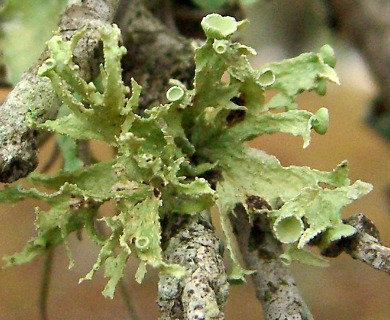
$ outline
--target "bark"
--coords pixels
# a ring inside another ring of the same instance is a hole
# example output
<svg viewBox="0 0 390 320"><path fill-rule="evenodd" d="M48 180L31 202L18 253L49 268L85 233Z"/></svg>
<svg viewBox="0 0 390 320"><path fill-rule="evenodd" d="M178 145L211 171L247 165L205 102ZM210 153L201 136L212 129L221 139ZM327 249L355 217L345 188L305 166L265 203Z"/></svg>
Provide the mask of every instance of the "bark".
<svg viewBox="0 0 390 320"><path fill-rule="evenodd" d="M180 279L168 274L161 274L159 282L158 299L161 320L186 319L224 319L223 309L228 296L229 287L222 257L221 246L209 219L208 214L201 216L170 218L165 221L165 234L163 242L167 244L164 254L167 262L180 264L186 268L186 275Z"/></svg>
<svg viewBox="0 0 390 320"><path fill-rule="evenodd" d="M326 256L331 257L336 257L344 251L352 257L365 263L376 269L390 274L390 248L381 245L379 237L379 233L373 222L362 214L358 214L344 220L344 222L356 228L358 233L346 239L342 239L323 249L321 253Z"/></svg>
<svg viewBox="0 0 390 320"><path fill-rule="evenodd" d="M132 77L143 87L143 94L141 97L141 109L145 109L161 103L167 102L165 95L169 85L169 80L173 78L183 82L191 88L195 70L194 57L194 50L191 40L180 36L173 30L167 27L148 10L140 0L134 0L132 1L122 1L115 20L122 31L122 35L125 47L127 48L127 54L123 59L124 77L124 81L129 84Z"/></svg>
<svg viewBox="0 0 390 320"><path fill-rule="evenodd" d="M386 0L328 0L327 2L333 26L343 35L360 51L368 65L375 79L379 89L379 96L371 113L371 120L378 129L390 140L390 39L390 1Z"/></svg>
<svg viewBox="0 0 390 320"><path fill-rule="evenodd" d="M37 155L37 134L31 124L32 120L41 123L55 116L61 103L56 96L49 79L37 76L37 71L43 60L47 58L46 50L37 62L22 76L21 81L17 84L1 107L0 128L0 181L8 183L25 176L37 167L38 162ZM91 30L104 24L112 22L118 0L78 0L70 3L62 16L60 24L60 34L67 39L84 26L88 25ZM80 66L80 73L88 80L96 72L98 65L96 51L100 42L94 36L92 32L87 32L80 42L73 57Z"/></svg>
<svg viewBox="0 0 390 320"><path fill-rule="evenodd" d="M172 217L166 220L165 235L162 243L167 245L164 252L167 262L179 263L186 268L186 274L183 279L178 279L171 275L162 273L159 280L158 301L160 312L160 319L224 319L224 315L222 310L228 295L228 286L226 273L220 251L221 246L212 226L206 217L200 217L196 216L188 219ZM163 9L158 16L169 25L164 24L149 11L142 1L135 0L130 2L122 0L115 21L121 29L124 43L127 49L127 54L123 59L123 63L125 82L129 83L132 77L143 87L144 94L141 99L140 111L161 103L166 102L165 94L170 85L169 80L173 78L181 81L191 88L195 69L194 58L194 49L191 39L183 38L172 25L172 16L169 7L163 6ZM156 10L156 1L146 1L149 8Z"/></svg>
<svg viewBox="0 0 390 320"><path fill-rule="evenodd" d="M248 216L243 207L239 207L234 211L235 215L230 217L237 239L239 248L248 269L257 271L251 276L256 288L256 294L262 305L264 314L267 320L313 319L308 307L299 293L289 267L283 264L279 257L282 252L282 247L280 242L274 237L269 225L269 221L265 215L261 215L251 223L248 220Z"/></svg>
<svg viewBox="0 0 390 320"><path fill-rule="evenodd" d="M77 0L71 2L62 17L60 27L61 34L68 39L86 24L92 29L114 20L122 30L124 44L129 52L123 60L125 82L129 83L132 76L143 86L144 92L141 103L141 109L145 109L158 103L165 103L165 93L169 86L169 79L174 78L180 80L190 87L194 73L193 48L191 40L181 37L171 21L179 19L172 14L170 6L165 7L158 16L169 25L164 25L140 0L122 1L114 19L117 1L87 0ZM160 277L158 302L161 313L160 319L223 319L224 315L222 310L228 295L227 279L222 257L221 247L207 215L200 216L172 218L163 221L164 229L163 242L166 262L179 263L187 269L186 275L181 279L162 273ZM263 306L266 319L313 319L297 289L289 268L282 264L279 256L282 252L281 244L273 236L266 216L261 216L251 223L242 209L238 209L232 220L240 249L248 268L257 271L252 277L256 287L257 295ZM29 173L37 166L35 133L29 124L28 118L33 115L39 123L55 115L60 103L56 98L49 81L35 76L41 60L46 58L45 52L40 61L25 74L2 107L2 117L0 117L0 181L11 182ZM389 249L381 246L376 237L359 230L357 237L344 242L342 249L353 256L389 273ZM87 81L96 73L101 58L100 53L99 42L92 33L87 32L77 48L74 59L80 66L80 72ZM149 0L147 5L156 12L156 1ZM386 76L378 69L378 77Z"/></svg>
<svg viewBox="0 0 390 320"><path fill-rule="evenodd" d="M122 31L122 37L128 54L122 59L125 83L130 84L130 79L134 78L143 88L143 94L141 98L141 109L145 109L158 104L167 102L165 94L169 87L169 80L173 78L183 82L187 87L192 88L195 68L194 59L194 40L179 35L183 33L192 37L200 34L200 24L202 17L207 13L180 2L161 0L134 0L130 1L122 0L115 20ZM236 16L243 16L237 5L221 11ZM181 15L182 9L186 8L187 15Z"/></svg>
<svg viewBox="0 0 390 320"><path fill-rule="evenodd" d="M186 267L187 273L185 277L179 280L172 276L164 274L160 275L158 304L161 312L160 319L224 319L222 310L228 294L227 278L219 249L219 242L211 225L201 217L188 219L170 220L165 230L169 235L165 234L163 242L167 243L165 250L165 255L168 262L180 263ZM121 29L123 40L128 52L123 61L125 82L129 83L130 77L135 78L143 87L144 93L141 103L141 110L165 101L165 93L169 86L169 79L174 78L180 80L190 87L195 67L193 59L194 52L191 40L181 37L172 26L172 16L166 6L159 15L169 26L165 25L148 10L141 0L121 1L115 21ZM305 306L304 302L299 298L299 312L306 315L310 315ZM283 314L288 314L282 308L292 308L291 304L281 306L278 310ZM148 1L151 9L156 8L156 2ZM272 268L267 270L268 278L272 277ZM269 311L270 316L274 311L273 306ZM294 295L298 293L295 288ZM287 294L288 299L292 296Z"/></svg>

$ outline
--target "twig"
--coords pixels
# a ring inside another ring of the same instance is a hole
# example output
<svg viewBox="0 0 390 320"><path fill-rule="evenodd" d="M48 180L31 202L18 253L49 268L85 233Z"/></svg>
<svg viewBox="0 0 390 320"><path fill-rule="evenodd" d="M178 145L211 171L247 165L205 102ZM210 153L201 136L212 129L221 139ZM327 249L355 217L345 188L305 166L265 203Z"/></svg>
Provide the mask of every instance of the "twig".
<svg viewBox="0 0 390 320"><path fill-rule="evenodd" d="M158 301L160 312L160 320L181 319L224 319L223 309L228 295L228 287L227 278L220 250L220 243L207 216L183 217L175 220L169 219L165 229L167 233L163 242L168 244L164 252L167 262L180 264L186 268L186 274L182 279L178 279L171 275L162 273L159 280Z"/></svg>
<svg viewBox="0 0 390 320"><path fill-rule="evenodd" d="M131 299L129 291L123 280L122 279L119 283L119 286L122 297L124 302L126 306L127 311L129 316L129 319L134 320L138 320L140 319L137 312L134 304L132 299Z"/></svg>
<svg viewBox="0 0 390 320"><path fill-rule="evenodd" d="M48 249L45 257L43 273L41 284L39 300L39 307L41 320L47 320L49 319L48 314L48 309L47 311L49 293L50 283L51 282L52 268L55 248L53 247L52 247Z"/></svg>
<svg viewBox="0 0 390 320"><path fill-rule="evenodd" d="M2 117L0 117L0 139L1 143L0 150L0 182L11 182L25 176L37 166L38 161L36 151L37 146L36 133L30 126L28 120L28 116L29 112L35 112L31 108L31 103L33 100L34 106L40 106L38 112L41 112L39 121L43 121L49 118L50 108L59 104L54 93L51 89L49 80L39 78L34 74L30 73L26 73L10 94L2 106Z"/></svg>
<svg viewBox="0 0 390 320"><path fill-rule="evenodd" d="M0 120L0 181L9 183L25 176L35 168L38 162L36 149L37 145L36 132L31 126L29 118L33 118L35 122L40 123L55 116L60 105L60 101L56 97L49 79L37 77L37 70L41 63L47 56L46 50L37 62L23 75L21 80L15 87L1 107L2 113ZM92 29L111 22L119 0L77 0L70 3L62 16L60 24L60 34L68 39L76 32L88 24ZM85 36L81 39L74 54L74 59L80 66L80 72L87 81L97 71L99 62L96 52L99 42L92 32L87 32Z"/></svg>
<svg viewBox="0 0 390 320"><path fill-rule="evenodd" d="M235 211L235 216L231 216L232 225L236 234L239 247L248 268L257 271L252 276L256 289L256 294L262 305L264 314L267 320L313 319L313 318L306 304L299 293L294 280L288 267L281 262L279 256L282 252L282 248L280 242L275 239L271 231L267 217L264 215L259 216L252 224L248 221L248 216L243 207L238 207Z"/></svg>
<svg viewBox="0 0 390 320"><path fill-rule="evenodd" d="M357 229L357 233L349 238L342 239L323 249L321 253L326 256L331 257L336 257L344 251L352 257L365 263L376 269L390 274L390 248L381 245L379 238L379 233L374 224L363 214L357 214L345 220L345 223L349 224Z"/></svg>
<svg viewBox="0 0 390 320"><path fill-rule="evenodd" d="M3 62L3 54L1 50L0 48L0 88L7 88L11 86L7 80L7 75L6 68ZM0 31L1 33L1 29Z"/></svg>
<svg viewBox="0 0 390 320"><path fill-rule="evenodd" d="M90 146L90 142L88 141L87 141L84 140L76 142L78 143L79 152L78 150L78 155L79 159L83 162L85 166L89 166L94 161L91 148Z"/></svg>
<svg viewBox="0 0 390 320"><path fill-rule="evenodd" d="M50 154L48 161L47 159L41 170L41 173L47 173L51 168L54 164L57 159L59 158L60 154L60 149L58 145L58 143L55 143L54 147Z"/></svg>

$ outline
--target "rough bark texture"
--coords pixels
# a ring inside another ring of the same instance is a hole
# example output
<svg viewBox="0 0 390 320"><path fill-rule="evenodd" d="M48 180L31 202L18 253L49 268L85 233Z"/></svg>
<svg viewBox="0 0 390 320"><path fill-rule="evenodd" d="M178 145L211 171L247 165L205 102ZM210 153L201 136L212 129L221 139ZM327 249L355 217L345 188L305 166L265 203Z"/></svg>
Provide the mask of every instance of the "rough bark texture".
<svg viewBox="0 0 390 320"><path fill-rule="evenodd" d="M375 105L371 113L371 120L386 137L390 140L390 43L390 1L386 0L327 0L334 26L362 53L377 83L379 90L379 96Z"/></svg>
<svg viewBox="0 0 390 320"><path fill-rule="evenodd" d="M122 1L115 21L121 29L124 44L127 49L127 54L123 59L124 77L125 83L130 83L130 79L133 78L143 87L143 94L141 97L141 109L145 109L157 104L167 102L165 94L169 86L169 80L173 78L182 81L191 88L195 70L194 59L194 49L191 44L191 40L181 37L173 30L168 28L147 9L140 0L135 0L131 1Z"/></svg>
<svg viewBox="0 0 390 320"><path fill-rule="evenodd" d="M125 82L129 83L132 76L144 87L141 110L165 101L165 93L169 85L169 79L176 78L191 86L194 73L192 40L181 37L173 22L181 19L198 17L199 9L194 13L184 11L177 15L173 14L169 5L159 8L159 4L167 2L159 0L123 0L114 18L118 0L76 0L71 2L62 17L60 27L61 34L68 39L86 24L92 29L115 20L122 30L124 44L129 52L123 60ZM183 265L187 271L182 280L166 274L160 275L158 303L161 313L160 319L224 319L223 309L228 293L227 277L223 263L220 245L207 215L166 219L163 242L166 261ZM239 208L232 220L240 249L248 268L257 271L252 277L256 287L257 295L263 306L266 319L313 319L298 291L289 269L278 258L283 249L271 232L267 218L262 215L250 224L246 212ZM10 182L28 174L37 166L35 133L28 120L31 115L39 123L54 115L60 105L47 79L36 77L39 61L22 78L1 108L0 127L0 181ZM331 1L345 26L346 32L367 56L380 83L383 97L390 92L389 75L386 67L389 63L389 46L388 21L378 19L373 11L374 5L382 4L384 12L388 12L389 1L344 1ZM352 256L388 273L390 269L390 249L380 245L377 235L366 228L359 229L362 219L350 219L349 223L360 231L352 238L343 240L323 254L334 255L343 250ZM81 75L88 81L96 73L101 57L100 44L92 32L87 32L77 48L74 59L80 66ZM343 4L349 6L347 10L336 9ZM168 26L164 25L156 16L162 19ZM186 3L178 9L188 7ZM40 61L46 57L45 52Z"/></svg>
<svg viewBox="0 0 390 320"><path fill-rule="evenodd" d="M228 296L229 287L222 257L221 246L207 215L186 218L170 219L166 221L164 243L168 243L164 253L167 262L179 264L185 267L186 275L180 279L168 274L160 274L158 303L160 311L160 320L184 319L199 320L225 319L222 311Z"/></svg>
<svg viewBox="0 0 390 320"><path fill-rule="evenodd" d="M25 176L37 167L37 144L36 133L29 120L31 118L40 123L54 116L59 108L60 103L55 94L48 79L37 76L37 71L41 63L47 56L47 52L44 52L38 62L22 76L21 80L15 87L1 107L0 128L0 181L9 183ZM70 3L62 16L60 27L60 32L63 37L68 39L83 26L87 25L93 28L112 22L118 0L78 0ZM86 80L90 79L98 65L96 62L97 56L95 51L98 46L98 40L93 38L93 32L87 32L80 42L74 56L75 61L80 64L80 71Z"/></svg>
<svg viewBox="0 0 390 320"><path fill-rule="evenodd" d="M329 257L336 257L344 251L352 257L365 263L376 269L390 274L390 248L381 245L379 238L379 233L373 222L362 214L357 214L345 220L345 223L349 224L357 229L357 233L351 237L341 240L322 250L322 254Z"/></svg>
<svg viewBox="0 0 390 320"><path fill-rule="evenodd" d="M235 211L235 216L230 217L237 239L239 248L248 269L257 271L252 276L256 289L256 294L262 305L264 314L267 320L289 320L293 319L300 320L308 320L313 318L308 308L299 293L289 268L282 263L279 256L282 252L282 247L279 241L276 240L269 226L269 222L265 215L261 215L251 223L248 220L248 216L243 207L238 207Z"/></svg>
<svg viewBox="0 0 390 320"><path fill-rule="evenodd" d="M1 108L0 127L0 182L11 182L25 176L35 168L38 162L36 149L37 147L36 132L30 125L28 120L29 114L38 116L42 121L48 118L53 105L60 105L50 85L50 80L40 78L32 73L25 73L20 81L9 95Z"/></svg>

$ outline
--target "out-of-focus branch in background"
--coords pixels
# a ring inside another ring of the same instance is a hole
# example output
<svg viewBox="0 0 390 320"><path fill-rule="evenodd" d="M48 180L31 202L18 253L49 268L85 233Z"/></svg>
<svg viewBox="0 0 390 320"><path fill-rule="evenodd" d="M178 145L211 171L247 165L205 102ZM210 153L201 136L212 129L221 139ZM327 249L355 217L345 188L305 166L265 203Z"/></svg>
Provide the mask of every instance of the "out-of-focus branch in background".
<svg viewBox="0 0 390 320"><path fill-rule="evenodd" d="M374 126L378 130L390 141L390 2L386 0L326 0L331 19L331 23L337 32L345 38L361 52L373 75L379 89L378 97L374 103L371 111L369 120Z"/></svg>

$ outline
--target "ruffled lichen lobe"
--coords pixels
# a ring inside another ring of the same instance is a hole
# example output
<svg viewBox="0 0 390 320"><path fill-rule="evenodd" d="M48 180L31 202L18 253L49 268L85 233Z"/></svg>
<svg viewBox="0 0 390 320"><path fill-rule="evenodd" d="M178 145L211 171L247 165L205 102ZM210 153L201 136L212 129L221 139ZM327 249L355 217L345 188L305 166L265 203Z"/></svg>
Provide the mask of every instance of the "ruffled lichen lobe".
<svg viewBox="0 0 390 320"><path fill-rule="evenodd" d="M267 215L275 237L287 247L280 260L287 264L294 260L315 265L325 265L326 261L307 250L306 246L320 234L328 243L351 235L356 231L341 220L341 209L370 191L371 185L360 181L351 184L348 178L347 162L343 162L330 172L295 166L283 167L276 157L249 147L246 142L263 134L285 133L303 137L303 147L309 146L312 128L321 135L327 131L329 118L328 112L324 107L313 113L299 109L296 99L303 91L315 91L319 94L325 93L327 82L340 82L333 68L335 63L333 52L329 46L322 47L319 53L305 53L295 58L253 69L247 57L256 54L253 49L232 40L232 35L244 24L232 18L213 14L204 18L202 23L207 39L195 52L195 71L194 88L190 89L176 80L166 94L169 103L138 112L141 88L133 78L130 89L122 80L121 59L127 50L120 44L120 30L116 25L100 27L96 30L103 44L104 61L98 77L89 83L80 75L78 66L72 59L74 50L85 29L68 41L56 36L49 42L50 56L38 71L40 75L49 78L55 91L68 110L60 117L36 126L41 129L64 135L73 140L101 140L118 151L112 160L61 171L53 175L31 174L29 180L34 184L53 190L47 193L16 187L7 187L0 194L0 201L9 202L31 197L47 201L52 207L47 211L37 211L37 236L30 241L22 252L8 259L9 264L23 263L44 252L48 245L64 243L70 233L85 228L89 237L100 247L100 253L94 266L84 279L90 279L102 266L109 280L103 294L111 298L131 254L141 261L135 278L141 283L148 265L162 269L162 277L169 277L175 287L161 292L185 292L183 310L197 308L194 302L209 297L199 292L199 299L187 298L198 294L191 285L205 287L203 272L211 272L217 279L222 273L223 265L220 255L216 253L217 242L202 225L192 226L180 236L202 245L164 257L161 245L161 219L168 215L198 216L215 205L218 209L232 263L230 280L240 282L251 272L240 267L232 243L232 227L227 216L240 204L244 207L250 219L260 215ZM117 214L97 219L99 206L113 199L117 206ZM227 290L226 280L211 285L218 296L212 297L223 305ZM107 237L98 233L96 223L105 223L111 232ZM194 261L202 261L202 254L216 263L212 266L197 265ZM219 319L221 312L217 307L208 310L211 319ZM270 89L278 93L267 103L263 94ZM184 277L190 277L188 286L178 290ZM258 206L251 199L261 199L262 206ZM75 153L68 159L75 159ZM161 297L165 301L172 298Z"/></svg>

